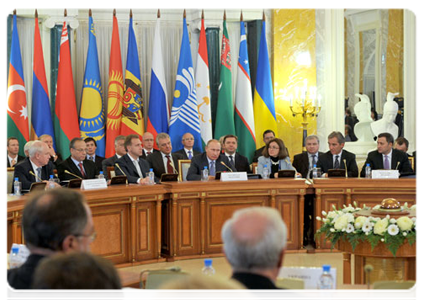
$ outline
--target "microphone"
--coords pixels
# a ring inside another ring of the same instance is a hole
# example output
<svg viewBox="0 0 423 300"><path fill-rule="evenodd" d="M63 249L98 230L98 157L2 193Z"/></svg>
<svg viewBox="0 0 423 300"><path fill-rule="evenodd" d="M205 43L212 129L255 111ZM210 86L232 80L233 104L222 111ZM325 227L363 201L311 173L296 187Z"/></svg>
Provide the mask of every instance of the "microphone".
<svg viewBox="0 0 423 300"><path fill-rule="evenodd" d="M123 174L123 175L128 176L124 173L126 172L123 172L123 171L120 167L118 163L115 163L115 164L118 168Z"/></svg>
<svg viewBox="0 0 423 300"><path fill-rule="evenodd" d="M174 171L173 173L177 172L175 173L178 174L179 174L176 168L171 160L169 160L169 163L172 167Z"/></svg>
<svg viewBox="0 0 423 300"><path fill-rule="evenodd" d="M64 171L64 172L77 178L83 180L81 179L84 179L79 176L72 173L67 170Z"/></svg>
<svg viewBox="0 0 423 300"><path fill-rule="evenodd" d="M31 171L28 172L35 177L36 177L36 180L37 178L40 182L43 181L43 180L34 173Z"/></svg>
<svg viewBox="0 0 423 300"><path fill-rule="evenodd" d="M343 159L344 165L345 167L345 172L346 170L345 174L345 177L348 178L348 172L347 168L346 159Z"/></svg>
<svg viewBox="0 0 423 300"><path fill-rule="evenodd" d="M222 161L221 160L221 164L225 166L226 168L230 170L230 172L233 172L233 170Z"/></svg>
<svg viewBox="0 0 423 300"><path fill-rule="evenodd" d="M395 169L395 170L399 170L398 169L400 162L399 160L397 163L397 165Z"/></svg>

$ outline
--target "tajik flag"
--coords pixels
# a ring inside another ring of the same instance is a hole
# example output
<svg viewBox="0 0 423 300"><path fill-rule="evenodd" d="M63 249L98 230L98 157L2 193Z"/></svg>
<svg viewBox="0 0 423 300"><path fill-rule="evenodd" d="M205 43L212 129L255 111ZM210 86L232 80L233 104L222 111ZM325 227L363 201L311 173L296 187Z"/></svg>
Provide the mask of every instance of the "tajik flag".
<svg viewBox="0 0 423 300"><path fill-rule="evenodd" d="M241 33L237 77L237 81L235 103L235 122L236 134L238 138L238 147L237 151L248 158L251 163L256 146L255 133L253 109L253 101L251 87L251 83L247 47L247 43L245 31L244 22L240 21Z"/></svg>
<svg viewBox="0 0 423 300"><path fill-rule="evenodd" d="M202 17L198 53L197 57L196 78L196 85L197 95L198 109L201 133L202 143L204 148L207 143L212 137L212 128L210 96L210 88L209 73L208 60L207 43L205 29L204 24L204 20Z"/></svg>

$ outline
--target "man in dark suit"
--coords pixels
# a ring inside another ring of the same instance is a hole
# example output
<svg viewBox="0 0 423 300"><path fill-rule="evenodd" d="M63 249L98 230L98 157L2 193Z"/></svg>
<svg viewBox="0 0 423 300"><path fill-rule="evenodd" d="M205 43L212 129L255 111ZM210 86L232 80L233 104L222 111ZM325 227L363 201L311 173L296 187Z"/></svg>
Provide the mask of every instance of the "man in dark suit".
<svg viewBox="0 0 423 300"><path fill-rule="evenodd" d="M360 176L365 178L365 167L368 163L372 170L383 169L388 169L399 170L399 174L412 174L413 170L411 166L406 153L397 149L393 149L393 145L394 141L393 136L389 133L382 133L378 135L377 144L377 150L373 151L369 153L361 171Z"/></svg>
<svg viewBox="0 0 423 300"><path fill-rule="evenodd" d="M129 183L144 185L150 184L148 176L150 169L149 163L145 160L141 158L143 148L139 136L135 134L130 135L126 136L124 144L127 154L124 155L115 162L115 171L116 175L125 175Z"/></svg>
<svg viewBox="0 0 423 300"><path fill-rule="evenodd" d="M125 145L124 147L125 136L121 135L120 135L115 138L114 144L115 148L115 155L102 161L102 167L103 173L106 179L111 179L108 176L107 168L109 167L113 167L115 166L115 162L124 155L126 154Z"/></svg>
<svg viewBox="0 0 423 300"><path fill-rule="evenodd" d="M183 159L187 160L187 159L191 160L193 156L200 154L202 153L193 149L194 143L195 143L194 136L190 133L185 133L182 137L182 143L184 147L184 148L178 151L176 151L173 153L182 155Z"/></svg>
<svg viewBox="0 0 423 300"><path fill-rule="evenodd" d="M263 141L265 145L271 140L275 138L275 134L272 130L268 129L269 130L264 131L263 136ZM253 162L258 162L258 157L262 156L263 155L262 153L265 147L266 146L264 146L259 149L257 149L254 153Z"/></svg>
<svg viewBox="0 0 423 300"><path fill-rule="evenodd" d="M95 238L95 233L91 211L84 198L83 194L70 189L53 189L43 193L37 193L33 195L26 201L22 219L22 226L25 243L31 253L25 263L20 267L8 270L7 275L7 279L10 286L15 289L30 289L32 285L35 271L37 267L43 258L62 253L89 252L91 244Z"/></svg>
<svg viewBox="0 0 423 300"><path fill-rule="evenodd" d="M50 160L53 164L55 169L57 169L57 166L63 161L62 157L60 153L56 153L54 148L53 145L53 139L51 135L45 134L43 136L42 134L39 138L40 141L46 143L49 148L50 158Z"/></svg>
<svg viewBox="0 0 423 300"><path fill-rule="evenodd" d="M94 162L86 159L86 145L85 141L81 138L73 138L70 143L70 150L71 154L68 158L58 165L57 169L58 175L61 181L76 179L94 179L99 173L98 169Z"/></svg>
<svg viewBox="0 0 423 300"><path fill-rule="evenodd" d="M152 147L154 147L154 135L149 132L145 132L143 136L142 137L142 146L143 148L141 158L145 159L146 160L148 156L149 155L156 152L160 152Z"/></svg>
<svg viewBox="0 0 423 300"><path fill-rule="evenodd" d="M236 170L239 172L244 172L251 173L250 164L249 166L248 158L236 152L238 144L238 140L237 136L233 135L226 135L223 140L224 150L224 154L221 154L226 156L231 164L231 165L235 166Z"/></svg>
<svg viewBox="0 0 423 300"><path fill-rule="evenodd" d="M233 273L232 278L240 282L249 289L277 289L275 282L283 262L287 241L287 229L279 211L273 208L267 207L251 207L242 209L236 211L231 218L224 223L221 233L224 253L228 261L232 268Z"/></svg>
<svg viewBox="0 0 423 300"><path fill-rule="evenodd" d="M89 160L93 161L96 165L98 170L101 171L102 169L102 162L105 158L96 154L97 145L95 139L91 137L87 137L84 141L86 142L87 152L87 160Z"/></svg>
<svg viewBox="0 0 423 300"><path fill-rule="evenodd" d="M152 168L154 172L156 177L160 179L162 174L170 173L174 173L179 174L179 168L178 161L183 158L181 154L172 153L172 145L170 137L167 133L159 133L156 138L157 145L160 151L153 153L146 158Z"/></svg>
<svg viewBox="0 0 423 300"><path fill-rule="evenodd" d="M348 177L358 177L358 168L356 163L355 154L343 149L345 143L345 139L342 133L334 131L328 137L329 151L321 155L320 156L316 167L320 167L323 173L327 174L329 169L346 169L348 173Z"/></svg>
<svg viewBox="0 0 423 300"><path fill-rule="evenodd" d="M221 154L221 145L218 140L213 139L209 140L206 146L205 152L201 154L196 156L191 160L191 164L188 170L187 177L187 181L201 180L201 174L205 167L207 167L209 171L209 178L213 180L217 172L223 172L230 171L229 168L231 168L235 173L236 168L231 165L227 157Z"/></svg>
<svg viewBox="0 0 423 300"><path fill-rule="evenodd" d="M24 160L15 166L14 173L14 178L18 177L20 182L22 183L22 190L27 192L30 188L31 184L35 182L48 181L51 175L55 176L54 175L54 169L53 164L49 161L50 157L48 146L46 144L39 141L34 141L29 149L29 157L24 159Z"/></svg>
<svg viewBox="0 0 423 300"><path fill-rule="evenodd" d="M314 163L316 166L320 156L324 153L319 151L320 142L317 135L311 135L306 138L305 143L306 151L303 152L294 156L293 165L296 169L300 174L301 172L302 178L308 178L312 176L311 171L309 175L309 170L313 167Z"/></svg>
<svg viewBox="0 0 423 300"><path fill-rule="evenodd" d="M408 154L409 142L406 138L402 137L398 137L395 141L394 145L394 149L402 151L406 153L408 157L412 157L412 155Z"/></svg>
<svg viewBox="0 0 423 300"><path fill-rule="evenodd" d="M13 167L19 162L25 159L25 157L19 155L19 143L18 139L14 137L10 137L7 141L7 167Z"/></svg>

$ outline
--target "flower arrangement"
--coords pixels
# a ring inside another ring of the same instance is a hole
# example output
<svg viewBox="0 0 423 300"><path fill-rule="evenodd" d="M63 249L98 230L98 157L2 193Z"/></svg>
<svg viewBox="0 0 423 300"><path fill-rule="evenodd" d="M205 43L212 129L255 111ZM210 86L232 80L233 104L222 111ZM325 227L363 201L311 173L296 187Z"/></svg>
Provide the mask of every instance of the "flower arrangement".
<svg viewBox="0 0 423 300"><path fill-rule="evenodd" d="M322 217L316 216L317 220L323 222L322 226L316 233L316 237L325 234L325 239L331 241L332 250L339 239L348 240L354 250L358 243L366 241L370 243L372 250L380 242L385 243L390 252L395 256L399 247L407 240L410 245L414 245L416 238L416 217L401 216L398 218L391 217L387 214L384 218L369 216L370 217L362 216L355 217L353 214L363 209L370 210L370 207L363 206L363 208L358 208L355 201L353 206L351 204L348 206L344 205L342 209L338 209L333 205L333 211L326 212L322 210ZM409 207L406 202L401 208L403 210L405 209L416 210L416 205ZM381 205L376 205L373 210L379 209Z"/></svg>

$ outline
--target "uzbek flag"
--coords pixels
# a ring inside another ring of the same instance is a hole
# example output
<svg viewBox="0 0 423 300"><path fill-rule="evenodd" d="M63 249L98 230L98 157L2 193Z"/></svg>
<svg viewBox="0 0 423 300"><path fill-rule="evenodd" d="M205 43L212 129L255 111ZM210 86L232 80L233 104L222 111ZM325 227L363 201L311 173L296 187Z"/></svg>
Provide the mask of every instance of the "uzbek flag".
<svg viewBox="0 0 423 300"><path fill-rule="evenodd" d="M13 27L11 49L9 70L8 83L8 91L7 96L8 100L7 115L7 137L15 137L19 140L20 148L19 154L24 156L23 146L29 139L28 116L27 104L21 55L17 25L16 14L13 17Z"/></svg>

